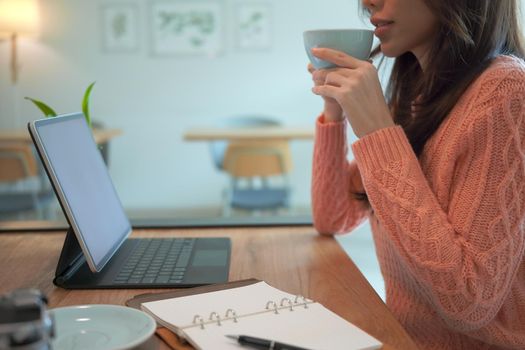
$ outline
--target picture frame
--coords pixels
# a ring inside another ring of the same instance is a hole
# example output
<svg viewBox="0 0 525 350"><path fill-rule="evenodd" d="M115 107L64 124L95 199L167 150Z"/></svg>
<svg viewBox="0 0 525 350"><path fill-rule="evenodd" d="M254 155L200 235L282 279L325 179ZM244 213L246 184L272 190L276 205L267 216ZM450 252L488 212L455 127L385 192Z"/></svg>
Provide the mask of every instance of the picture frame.
<svg viewBox="0 0 525 350"><path fill-rule="evenodd" d="M153 56L176 55L196 55L217 56L223 49L223 40L225 29L224 9L221 1L211 0L153 0L150 6L150 18L151 52Z"/></svg>
<svg viewBox="0 0 525 350"><path fill-rule="evenodd" d="M102 47L104 52L133 52L138 50L139 46L138 10L135 3L116 2L102 5L101 9L102 27Z"/></svg>
<svg viewBox="0 0 525 350"><path fill-rule="evenodd" d="M237 49L260 50L269 49L272 44L273 35L272 20L272 8L270 3L254 2L249 2L245 3L237 3L235 10L235 18L234 23L235 29L235 45Z"/></svg>

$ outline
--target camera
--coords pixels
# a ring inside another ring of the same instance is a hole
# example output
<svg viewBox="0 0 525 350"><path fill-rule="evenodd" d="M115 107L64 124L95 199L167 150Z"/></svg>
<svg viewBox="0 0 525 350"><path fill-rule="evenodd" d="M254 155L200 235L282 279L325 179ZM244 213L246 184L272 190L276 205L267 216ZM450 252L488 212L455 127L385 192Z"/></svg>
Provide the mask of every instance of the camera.
<svg viewBox="0 0 525 350"><path fill-rule="evenodd" d="M47 310L47 298L39 290L33 289L19 289L5 295L0 296L0 350L8 349L21 350L47 350L51 349L51 340L54 336L54 320Z"/></svg>

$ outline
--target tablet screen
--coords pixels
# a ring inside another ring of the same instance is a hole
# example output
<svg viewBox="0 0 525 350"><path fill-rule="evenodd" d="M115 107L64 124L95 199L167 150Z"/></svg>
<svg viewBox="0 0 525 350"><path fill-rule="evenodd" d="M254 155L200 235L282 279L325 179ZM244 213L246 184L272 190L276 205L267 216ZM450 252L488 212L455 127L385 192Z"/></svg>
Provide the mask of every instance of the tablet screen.
<svg viewBox="0 0 525 350"><path fill-rule="evenodd" d="M62 205L75 232L91 269L99 272L131 232L131 226L116 192L98 147L94 141L91 131L82 114L75 114L35 121L32 125L32 130L36 132L35 140L45 163Z"/></svg>

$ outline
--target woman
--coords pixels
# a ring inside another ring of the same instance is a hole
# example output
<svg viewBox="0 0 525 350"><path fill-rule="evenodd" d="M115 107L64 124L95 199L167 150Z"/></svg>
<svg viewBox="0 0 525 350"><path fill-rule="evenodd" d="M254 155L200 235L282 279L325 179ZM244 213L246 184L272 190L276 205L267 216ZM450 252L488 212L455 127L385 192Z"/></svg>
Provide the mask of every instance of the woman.
<svg viewBox="0 0 525 350"><path fill-rule="evenodd" d="M370 220L379 261L386 285L386 303L421 349L525 349L525 75L524 54L517 22L518 0L362 0L380 43L381 54L395 59L386 99L382 93L376 69L370 62L362 61L330 49L313 49L314 56L336 63L340 68L316 71L309 65L315 85L312 92L323 97L326 107L317 122L312 188L314 224L321 235L349 232L366 219ZM351 145L355 160L347 162L346 121L360 140Z"/></svg>

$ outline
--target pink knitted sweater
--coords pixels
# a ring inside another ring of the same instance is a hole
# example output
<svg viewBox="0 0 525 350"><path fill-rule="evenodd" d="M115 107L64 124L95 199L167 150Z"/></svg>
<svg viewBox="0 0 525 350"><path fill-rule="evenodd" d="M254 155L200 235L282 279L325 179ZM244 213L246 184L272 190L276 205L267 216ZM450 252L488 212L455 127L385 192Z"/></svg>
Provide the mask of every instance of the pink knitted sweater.
<svg viewBox="0 0 525 350"><path fill-rule="evenodd" d="M398 126L382 129L363 137L352 145L355 161L347 161L346 123L324 123L323 115L318 119L314 152L312 194L314 225L322 235L349 232L366 219L370 220L378 258L386 286L386 303L417 344L423 349L525 349L525 66L521 60L504 55L496 59L486 71L470 86L438 130L427 143L419 160L415 155L402 128ZM372 208L368 208L351 195L365 188Z"/></svg>

